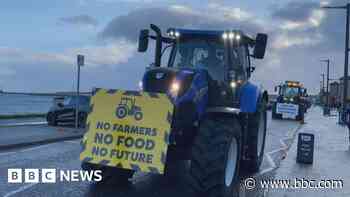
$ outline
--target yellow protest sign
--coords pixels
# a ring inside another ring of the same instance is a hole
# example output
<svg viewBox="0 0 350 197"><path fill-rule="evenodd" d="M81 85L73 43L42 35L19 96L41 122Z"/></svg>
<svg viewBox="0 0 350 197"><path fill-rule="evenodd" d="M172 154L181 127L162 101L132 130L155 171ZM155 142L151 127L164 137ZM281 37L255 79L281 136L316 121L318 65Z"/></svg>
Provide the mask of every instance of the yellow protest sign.
<svg viewBox="0 0 350 197"><path fill-rule="evenodd" d="M163 173L165 163L172 118L173 106L167 95L158 93L148 93L144 92L115 90L98 89L91 98L91 107L87 120L87 131L82 141L82 151L79 158L84 162L135 170L140 171L158 173Z"/></svg>

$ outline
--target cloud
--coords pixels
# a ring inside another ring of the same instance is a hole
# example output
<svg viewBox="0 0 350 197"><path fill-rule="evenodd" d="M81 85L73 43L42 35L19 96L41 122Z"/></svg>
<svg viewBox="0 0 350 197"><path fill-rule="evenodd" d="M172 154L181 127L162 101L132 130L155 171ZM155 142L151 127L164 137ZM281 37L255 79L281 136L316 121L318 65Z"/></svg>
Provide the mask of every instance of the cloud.
<svg viewBox="0 0 350 197"><path fill-rule="evenodd" d="M300 1L294 2L294 1L276 8L272 11L271 16L272 21L275 21L277 27L274 33L274 41L273 46L280 49L297 46L301 46L308 47L308 50L317 50L318 52L337 51L343 50L345 30L345 18L344 11L340 10L324 10L319 7L325 4L325 2L314 2ZM345 3L341 0L334 0L328 4L341 5Z"/></svg>
<svg viewBox="0 0 350 197"><path fill-rule="evenodd" d="M302 22L309 19L312 15L312 13L314 9L319 8L320 4L315 2L304 2L306 1L300 2L292 1L280 7L276 8L272 14L273 17L283 20L295 22Z"/></svg>
<svg viewBox="0 0 350 197"><path fill-rule="evenodd" d="M94 18L88 15L76 15L78 16L63 17L59 18L58 21L59 24L78 25L96 26L98 25L98 21Z"/></svg>
<svg viewBox="0 0 350 197"><path fill-rule="evenodd" d="M76 64L76 54L82 54L86 56L85 61L85 65L92 67L110 66L112 67L117 65L128 61L130 57L132 57L136 50L136 45L125 40L121 39L106 43L99 46L88 46L76 48L72 48L59 52L54 53L44 52L39 52L22 49L0 47L0 64L23 64L21 65L30 64L44 64L56 66L70 66Z"/></svg>
<svg viewBox="0 0 350 197"><path fill-rule="evenodd" d="M136 41L140 29L144 28L148 28L151 23L156 24L164 30L170 27L200 28L211 29L227 29L238 28L250 32L256 32L263 29L263 26L257 23L253 20L251 20L251 16L249 13L237 8L221 7L216 4L211 4L202 10L194 9L191 7L180 5L174 5L166 7L138 9L130 12L126 15L119 16L113 19L104 29L100 34L101 39L111 38L113 39L122 37L130 40L134 42Z"/></svg>

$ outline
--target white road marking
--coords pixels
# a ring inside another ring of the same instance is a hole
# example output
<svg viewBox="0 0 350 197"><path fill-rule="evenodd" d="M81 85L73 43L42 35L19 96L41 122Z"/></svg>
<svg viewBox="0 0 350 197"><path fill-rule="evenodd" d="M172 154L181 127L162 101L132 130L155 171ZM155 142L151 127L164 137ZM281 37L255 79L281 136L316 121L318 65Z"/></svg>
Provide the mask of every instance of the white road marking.
<svg viewBox="0 0 350 197"><path fill-rule="evenodd" d="M63 142L65 142L73 144L80 144L80 140L70 140L66 141Z"/></svg>
<svg viewBox="0 0 350 197"><path fill-rule="evenodd" d="M41 121L43 122L32 122L16 123L0 124L0 127L7 127L22 126L27 126L40 125L44 125L48 123L45 121Z"/></svg>
<svg viewBox="0 0 350 197"><path fill-rule="evenodd" d="M9 192L4 195L4 197L9 197L14 195L18 193L28 189L38 184L39 183L30 183L32 184L25 185L21 187L20 187L17 189Z"/></svg>
<svg viewBox="0 0 350 197"><path fill-rule="evenodd" d="M58 142L42 145L29 148L22 149L17 151L5 152L0 152L0 156L6 156L14 154L22 153L30 151L37 150L49 147L50 146L52 146L59 143L66 142L70 143L71 144L80 144L80 141L74 141L70 140L68 141L64 141Z"/></svg>
<svg viewBox="0 0 350 197"><path fill-rule="evenodd" d="M263 175L277 168L278 167L273 158L272 159L272 155L278 152L284 152L286 153L290 147L284 142L287 140L293 140L295 135L302 125L298 125L295 129L292 129L289 131L288 132L284 138L280 139L281 148L276 149L264 154L265 158L270 165L271 167L264 169L255 174L254 177Z"/></svg>

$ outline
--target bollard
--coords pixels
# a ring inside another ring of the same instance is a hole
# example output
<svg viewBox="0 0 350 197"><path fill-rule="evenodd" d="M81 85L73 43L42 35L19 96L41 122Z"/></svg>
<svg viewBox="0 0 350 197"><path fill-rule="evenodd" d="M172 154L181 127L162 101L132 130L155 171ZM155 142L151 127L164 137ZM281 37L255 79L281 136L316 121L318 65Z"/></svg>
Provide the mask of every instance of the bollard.
<svg viewBox="0 0 350 197"><path fill-rule="evenodd" d="M298 163L311 164L313 163L314 145L314 135L310 133L299 133L298 137L297 156L297 161Z"/></svg>

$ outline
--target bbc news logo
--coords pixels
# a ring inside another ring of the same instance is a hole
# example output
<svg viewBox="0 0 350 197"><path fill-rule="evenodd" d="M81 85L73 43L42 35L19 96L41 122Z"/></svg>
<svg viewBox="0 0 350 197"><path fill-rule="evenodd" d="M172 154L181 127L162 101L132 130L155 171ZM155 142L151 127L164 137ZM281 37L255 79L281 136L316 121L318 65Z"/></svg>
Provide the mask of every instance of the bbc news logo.
<svg viewBox="0 0 350 197"><path fill-rule="evenodd" d="M102 181L102 171L100 170L82 171L84 170L67 170L45 169L8 169L8 183L45 183L68 182L93 182L91 181L97 182Z"/></svg>

